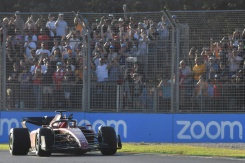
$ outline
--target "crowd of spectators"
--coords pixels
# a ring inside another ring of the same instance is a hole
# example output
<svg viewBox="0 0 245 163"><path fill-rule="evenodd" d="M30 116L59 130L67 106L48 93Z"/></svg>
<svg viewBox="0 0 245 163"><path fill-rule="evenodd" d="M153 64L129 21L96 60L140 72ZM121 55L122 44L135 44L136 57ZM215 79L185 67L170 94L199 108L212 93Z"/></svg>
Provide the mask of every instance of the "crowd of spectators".
<svg viewBox="0 0 245 163"><path fill-rule="evenodd" d="M149 42L155 42L166 39L169 34L169 24L163 16L159 22L153 22L152 19L145 17L140 20L135 20L133 16L128 17L116 18L111 14L102 17L92 22L81 18L79 14L74 15L74 20L72 24L67 23L63 17L67 16L60 12L58 16L51 14L48 15L47 19L43 16L34 21L34 15L30 15L25 22L21 13L18 11L12 16L4 18L0 31L1 31L1 40L3 40L5 32L7 37L6 43L7 91L7 104L8 109L31 108L39 109L57 107L81 107L82 95L83 70L87 68L84 64L87 60L86 56L89 37L90 41L91 52L90 56L92 74L90 79L100 84L105 82L109 82L119 84L126 83L124 89L125 99L130 99L130 103L141 108L142 102L146 103L146 93L152 94L152 91L146 91L145 85L148 73L145 67L147 63L146 56ZM151 50L155 48L153 45Z"/></svg>
<svg viewBox="0 0 245 163"><path fill-rule="evenodd" d="M217 110L230 110L228 111L244 110L245 105L244 100L245 93L244 89L245 65L244 59L245 55L245 48L244 44L245 34L245 29L241 32L236 30L230 35L226 36L222 38L218 41L210 40L210 46L204 48L200 51L193 47L190 49L189 54L187 59L180 61L179 75L180 97L180 109L185 109L189 110L191 108L190 106L194 107L198 110L207 110L211 111L214 107Z"/></svg>
<svg viewBox="0 0 245 163"><path fill-rule="evenodd" d="M41 17L35 21L31 14L27 19L25 23L21 16L21 13L17 11L14 16L4 18L1 29L1 41L5 31L7 35L6 45L7 89L7 109L32 108L38 109L59 107L76 108L82 108L82 89L84 69L87 69L87 56L88 51L87 44L89 37L91 50L90 58L91 68L91 80L97 83L92 94L95 101L104 101L107 93L114 93L111 99L115 99L116 93L105 88L104 83L113 83L123 86L123 106L125 109L134 108L153 109L155 92L157 91L159 108L169 110L171 97L171 86L175 85L176 76L171 78L170 67L163 69L159 72L154 73L147 69L149 52L157 56L156 66L166 64L164 60L169 48L168 44L170 24L163 15L158 22L150 18L144 17L140 20L135 20L133 16L127 17L125 16L117 19L111 14L105 17L104 16L91 22L83 18L78 14L74 15L74 20L72 24L68 23L64 20L65 15L59 12L58 16L49 13L47 19ZM206 110L214 107L219 108L244 108L244 68L243 64L245 55L245 49L244 42L245 32L240 33L236 30L231 37L225 37L217 42L210 40L210 47L204 47L200 52L193 47L190 50L188 58L184 58L180 61L179 74L179 93L180 109L189 109L193 106L199 110ZM92 107L101 107L100 102L98 104ZM149 81L157 79L155 83ZM152 74L155 78L150 78Z"/></svg>

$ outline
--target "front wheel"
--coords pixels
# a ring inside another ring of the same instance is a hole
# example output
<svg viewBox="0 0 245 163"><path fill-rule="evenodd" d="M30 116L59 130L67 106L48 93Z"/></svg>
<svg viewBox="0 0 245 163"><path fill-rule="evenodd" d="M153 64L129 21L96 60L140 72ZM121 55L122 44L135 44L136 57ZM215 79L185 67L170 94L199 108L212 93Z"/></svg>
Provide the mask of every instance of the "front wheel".
<svg viewBox="0 0 245 163"><path fill-rule="evenodd" d="M117 138L116 133L114 129L114 128L107 126L105 127L101 127L98 133L99 134L98 137L99 145L102 155L114 155L117 151Z"/></svg>

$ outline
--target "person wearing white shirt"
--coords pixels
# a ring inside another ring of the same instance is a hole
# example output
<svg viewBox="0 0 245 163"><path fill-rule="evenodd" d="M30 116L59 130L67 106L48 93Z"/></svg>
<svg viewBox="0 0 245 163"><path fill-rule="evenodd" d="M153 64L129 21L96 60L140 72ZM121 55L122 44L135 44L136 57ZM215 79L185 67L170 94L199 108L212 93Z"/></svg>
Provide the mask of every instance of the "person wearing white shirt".
<svg viewBox="0 0 245 163"><path fill-rule="evenodd" d="M56 31L56 36L61 37L66 37L67 33L67 27L68 29L67 23L63 20L64 14L62 13L60 13L56 22L55 21Z"/></svg>
<svg viewBox="0 0 245 163"><path fill-rule="evenodd" d="M96 68L97 80L99 82L104 82L108 80L108 69L107 64L104 63L104 59L102 58L100 58L100 66L99 64Z"/></svg>
<svg viewBox="0 0 245 163"><path fill-rule="evenodd" d="M69 40L70 44L69 44L72 48L72 49L74 52L76 48L77 50L78 45L80 42L80 41L77 37L77 35L74 31L71 35L71 38Z"/></svg>
<svg viewBox="0 0 245 163"><path fill-rule="evenodd" d="M59 40L58 39L54 39L54 46L53 46L51 51L51 55L53 55L55 50L58 48L61 50L59 51L62 51L62 47L63 46L59 45Z"/></svg>
<svg viewBox="0 0 245 163"><path fill-rule="evenodd" d="M30 69L30 73L33 75L35 72L35 71L39 64L39 59L35 58L33 62L34 63L31 67ZM43 65L41 65L41 73L44 74L45 74L47 67Z"/></svg>
<svg viewBox="0 0 245 163"><path fill-rule="evenodd" d="M55 36L56 32L56 28L54 18L55 17L51 14L49 14L48 17L49 21L47 21L46 26L48 28L50 32L50 37L53 38Z"/></svg>
<svg viewBox="0 0 245 163"><path fill-rule="evenodd" d="M43 57L41 56L46 57L50 57L51 55L50 51L46 49L45 48L45 44L43 41L41 44L41 49L37 49L36 54L36 56Z"/></svg>
<svg viewBox="0 0 245 163"><path fill-rule="evenodd" d="M37 42L37 36L34 34L30 35L25 35L24 41L28 42L26 41L28 41L28 37L31 36L32 38L32 42Z"/></svg>
<svg viewBox="0 0 245 163"><path fill-rule="evenodd" d="M25 50L25 54L28 59L33 58L31 54L31 50L33 49L37 49L35 48L37 47L35 42L32 41L32 36L28 36L28 41L25 42L24 46Z"/></svg>

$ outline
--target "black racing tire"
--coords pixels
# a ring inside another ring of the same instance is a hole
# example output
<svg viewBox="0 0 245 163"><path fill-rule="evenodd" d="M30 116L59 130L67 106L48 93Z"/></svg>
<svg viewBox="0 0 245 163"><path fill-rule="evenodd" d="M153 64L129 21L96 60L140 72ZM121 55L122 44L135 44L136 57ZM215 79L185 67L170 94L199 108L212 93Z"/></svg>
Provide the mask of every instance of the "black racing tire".
<svg viewBox="0 0 245 163"><path fill-rule="evenodd" d="M27 128L13 128L10 130L9 137L9 148L10 154L15 155L27 155L30 149L30 136L29 132Z"/></svg>
<svg viewBox="0 0 245 163"><path fill-rule="evenodd" d="M35 143L36 151L36 155L42 157L47 157L51 156L51 152L50 147L52 147L53 143L54 136L51 130L52 129L44 128L40 128L36 135ZM41 149L42 144L41 143L41 138L43 135L45 139L46 149L46 150Z"/></svg>
<svg viewBox="0 0 245 163"><path fill-rule="evenodd" d="M116 133L114 129L114 128L107 126L105 127L101 127L98 133L98 137L100 152L101 150L102 155L114 155L117 151L117 138Z"/></svg>

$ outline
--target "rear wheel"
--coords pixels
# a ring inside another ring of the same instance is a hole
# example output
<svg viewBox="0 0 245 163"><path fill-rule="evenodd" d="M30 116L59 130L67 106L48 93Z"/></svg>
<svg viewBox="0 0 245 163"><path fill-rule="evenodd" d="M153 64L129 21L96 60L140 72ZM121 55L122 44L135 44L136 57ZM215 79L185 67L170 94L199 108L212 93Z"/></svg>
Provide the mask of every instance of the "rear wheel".
<svg viewBox="0 0 245 163"><path fill-rule="evenodd" d="M36 136L36 142L35 140L36 148L36 155L42 157L47 157L51 155L50 147L52 146L53 142L53 135L51 129L45 128L40 128L40 129ZM42 147L43 146L45 145L41 143L45 143L46 149L47 150L43 150ZM43 142L44 141L46 142Z"/></svg>
<svg viewBox="0 0 245 163"><path fill-rule="evenodd" d="M116 133L114 129L115 128L110 127L106 126L108 127L101 127L98 133L99 135L98 137L99 145L102 155L114 155L117 151L117 138Z"/></svg>
<svg viewBox="0 0 245 163"><path fill-rule="evenodd" d="M13 128L10 130L9 137L9 148L10 154L15 155L27 155L29 151L30 147L30 137L29 132L27 128Z"/></svg>

